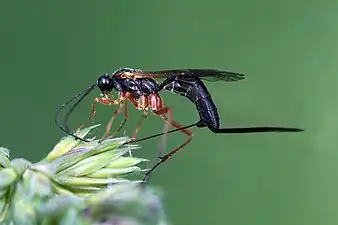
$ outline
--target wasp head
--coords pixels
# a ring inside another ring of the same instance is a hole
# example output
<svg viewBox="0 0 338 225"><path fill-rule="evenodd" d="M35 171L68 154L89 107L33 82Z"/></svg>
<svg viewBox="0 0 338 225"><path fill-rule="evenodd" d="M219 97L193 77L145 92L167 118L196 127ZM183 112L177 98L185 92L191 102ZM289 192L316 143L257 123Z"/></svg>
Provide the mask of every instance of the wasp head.
<svg viewBox="0 0 338 225"><path fill-rule="evenodd" d="M112 78L110 78L108 74L105 74L101 76L98 79L97 84L102 93L105 94L110 93L114 87L113 85L113 81Z"/></svg>
<svg viewBox="0 0 338 225"><path fill-rule="evenodd" d="M119 92L123 91L123 88L121 82L119 82L119 80L113 76L114 77L111 77L107 74L105 74L98 78L97 84L99 88L104 95L107 94L108 94L114 89Z"/></svg>

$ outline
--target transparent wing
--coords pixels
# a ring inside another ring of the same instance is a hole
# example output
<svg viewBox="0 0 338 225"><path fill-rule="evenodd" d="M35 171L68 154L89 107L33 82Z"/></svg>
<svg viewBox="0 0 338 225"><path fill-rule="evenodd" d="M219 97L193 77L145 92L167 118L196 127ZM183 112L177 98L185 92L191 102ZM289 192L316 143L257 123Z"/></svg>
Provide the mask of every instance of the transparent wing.
<svg viewBox="0 0 338 225"><path fill-rule="evenodd" d="M222 71L211 69L175 69L173 70L149 71L140 71L131 73L130 76L137 77L137 78L144 77L160 78L164 78L172 75L179 76L196 76L204 80L213 82L223 80L221 81L232 82L242 80L244 79L244 74L233 72L226 71Z"/></svg>
<svg viewBox="0 0 338 225"><path fill-rule="evenodd" d="M242 80L244 79L244 74L233 72L227 71L223 71L212 69L175 69L171 70L149 71L144 71L137 69L122 68L117 71L114 75L115 76L130 78L143 78L148 77L155 78L165 78L172 75L177 76L196 76L204 80L212 82L223 80L221 81L232 82Z"/></svg>

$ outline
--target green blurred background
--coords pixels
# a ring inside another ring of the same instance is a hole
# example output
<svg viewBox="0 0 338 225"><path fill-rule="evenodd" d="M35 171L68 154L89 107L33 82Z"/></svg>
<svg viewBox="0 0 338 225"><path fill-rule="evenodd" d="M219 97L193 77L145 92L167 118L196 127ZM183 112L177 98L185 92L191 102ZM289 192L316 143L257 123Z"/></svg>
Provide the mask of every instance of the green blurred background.
<svg viewBox="0 0 338 225"><path fill-rule="evenodd" d="M338 50L337 1L308 1L298 0L270 1L266 0L248 1L235 0L183 1L175 0L165 1L14 1L0 1L1 46L0 53L1 145L12 149L12 157L23 157L36 161L42 158L64 134L53 123L54 112L58 106L95 81L101 74L112 71L120 67L130 67L148 70L178 68L217 68L246 73L246 80L234 83L206 83L218 107L223 126L276 125L301 127L306 129L305 133L283 134L214 135L206 129L194 129L194 138L191 144L156 171L150 183L163 186L165 191L164 199L170 220L175 224L288 225L326 225L338 223L338 183L337 114ZM175 119L184 125L198 120L194 106L184 98L167 93L162 93L165 103L173 108ZM97 90L81 106L72 117L72 124L74 128L90 114L90 105L93 97L100 95ZM163 127L163 121L151 115L144 125L138 137L160 132ZM144 156L153 157L157 149L160 139L140 143L143 147L138 153ZM106 123L115 107L99 106L95 122ZM132 132L142 112L130 109L130 119L126 127L126 132ZM178 133L170 135L167 150L180 144L185 136Z"/></svg>

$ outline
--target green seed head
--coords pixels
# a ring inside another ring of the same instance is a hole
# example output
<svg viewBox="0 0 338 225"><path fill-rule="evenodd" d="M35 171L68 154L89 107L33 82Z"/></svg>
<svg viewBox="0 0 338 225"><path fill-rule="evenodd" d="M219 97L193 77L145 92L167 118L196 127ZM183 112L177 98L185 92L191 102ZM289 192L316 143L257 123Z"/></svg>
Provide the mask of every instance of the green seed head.
<svg viewBox="0 0 338 225"><path fill-rule="evenodd" d="M149 160L132 156L132 152L140 148L136 145L127 144L128 137L108 139L101 143L93 138L90 142L86 143L76 140L71 135L62 139L43 160L37 163L32 163L24 159L10 159L8 150L0 147L0 224L83 224L133 224L137 225L148 224L165 224L165 218L159 196L153 189L141 184L140 180L131 179L131 174L137 174L142 175L145 170L138 165ZM83 138L98 125L80 130L75 134Z"/></svg>

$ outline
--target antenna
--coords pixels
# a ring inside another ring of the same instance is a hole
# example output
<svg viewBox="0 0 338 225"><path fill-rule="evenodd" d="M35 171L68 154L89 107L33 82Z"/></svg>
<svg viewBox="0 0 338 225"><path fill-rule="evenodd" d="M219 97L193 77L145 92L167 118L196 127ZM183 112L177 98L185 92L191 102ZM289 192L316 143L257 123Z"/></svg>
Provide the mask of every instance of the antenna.
<svg viewBox="0 0 338 225"><path fill-rule="evenodd" d="M75 96L60 106L57 110L54 118L54 122L62 131L71 136L82 141L88 142L90 141L81 138L73 134L69 129L67 122L70 115L82 100L96 87L97 87L97 84L94 84L89 87L75 95ZM76 99L80 97L81 95L81 98L71 107L67 113L64 118L63 123L64 126L61 126L58 122L58 118L59 114L61 111L63 109L70 103Z"/></svg>

